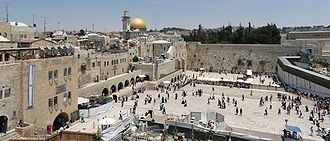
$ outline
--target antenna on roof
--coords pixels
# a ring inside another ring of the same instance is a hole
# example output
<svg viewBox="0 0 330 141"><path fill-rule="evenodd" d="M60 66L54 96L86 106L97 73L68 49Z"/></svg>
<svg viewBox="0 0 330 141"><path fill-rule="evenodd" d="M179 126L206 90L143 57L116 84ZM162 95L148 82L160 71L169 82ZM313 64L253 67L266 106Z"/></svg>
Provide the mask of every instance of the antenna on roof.
<svg viewBox="0 0 330 141"><path fill-rule="evenodd" d="M43 18L44 26L44 36L46 32L46 27L47 21L46 20L50 17L42 16L40 17Z"/></svg>
<svg viewBox="0 0 330 141"><path fill-rule="evenodd" d="M6 0L5 2L6 16L6 22L9 22L9 18L8 7L8 1Z"/></svg>

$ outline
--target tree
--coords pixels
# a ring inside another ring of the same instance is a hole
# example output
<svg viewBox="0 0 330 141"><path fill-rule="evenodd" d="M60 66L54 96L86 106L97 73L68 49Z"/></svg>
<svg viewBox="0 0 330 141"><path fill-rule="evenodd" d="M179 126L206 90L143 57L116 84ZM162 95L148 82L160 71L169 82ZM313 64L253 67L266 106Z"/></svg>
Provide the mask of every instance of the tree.
<svg viewBox="0 0 330 141"><path fill-rule="evenodd" d="M252 67L252 60L247 60L247 67Z"/></svg>
<svg viewBox="0 0 330 141"><path fill-rule="evenodd" d="M133 62L138 62L139 60L140 59L136 56L135 55L132 59Z"/></svg>
<svg viewBox="0 0 330 141"><path fill-rule="evenodd" d="M82 29L81 29L78 34L80 36L84 36L85 35L85 31Z"/></svg>
<svg viewBox="0 0 330 141"><path fill-rule="evenodd" d="M259 63L260 67L261 65L262 71L266 71L265 70L264 68L267 62L264 60L260 60Z"/></svg>

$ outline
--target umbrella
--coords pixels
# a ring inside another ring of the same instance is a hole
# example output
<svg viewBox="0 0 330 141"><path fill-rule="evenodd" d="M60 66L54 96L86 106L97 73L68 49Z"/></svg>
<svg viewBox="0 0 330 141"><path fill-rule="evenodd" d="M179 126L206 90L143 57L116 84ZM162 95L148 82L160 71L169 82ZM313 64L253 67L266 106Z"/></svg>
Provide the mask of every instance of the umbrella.
<svg viewBox="0 0 330 141"><path fill-rule="evenodd" d="M100 126L101 125L110 125L115 123L115 120L111 118L106 118L99 121Z"/></svg>

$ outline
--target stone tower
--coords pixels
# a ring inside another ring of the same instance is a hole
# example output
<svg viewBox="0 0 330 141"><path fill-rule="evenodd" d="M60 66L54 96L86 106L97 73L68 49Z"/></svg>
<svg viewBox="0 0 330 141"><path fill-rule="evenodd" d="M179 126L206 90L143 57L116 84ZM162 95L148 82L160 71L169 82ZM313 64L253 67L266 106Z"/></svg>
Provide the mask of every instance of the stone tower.
<svg viewBox="0 0 330 141"><path fill-rule="evenodd" d="M130 18L128 14L128 10L127 12L125 9L124 14L122 17L123 29L123 31L126 31L130 29Z"/></svg>

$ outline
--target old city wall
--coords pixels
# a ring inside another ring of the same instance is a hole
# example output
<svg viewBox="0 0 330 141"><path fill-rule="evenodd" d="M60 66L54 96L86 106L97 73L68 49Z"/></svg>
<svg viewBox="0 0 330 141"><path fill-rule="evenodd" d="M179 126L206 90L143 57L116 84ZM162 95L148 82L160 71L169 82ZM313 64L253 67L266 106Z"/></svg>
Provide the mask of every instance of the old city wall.
<svg viewBox="0 0 330 141"><path fill-rule="evenodd" d="M238 71L243 71L248 68L250 68L254 71L259 72L265 71L266 72L276 72L276 62L278 56L297 55L301 47L297 46L271 45L261 44L201 44L197 42L191 42L187 44L187 53L188 51L187 60L187 69L194 69L203 68L208 69L211 67L216 70L231 70L236 67Z"/></svg>

